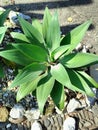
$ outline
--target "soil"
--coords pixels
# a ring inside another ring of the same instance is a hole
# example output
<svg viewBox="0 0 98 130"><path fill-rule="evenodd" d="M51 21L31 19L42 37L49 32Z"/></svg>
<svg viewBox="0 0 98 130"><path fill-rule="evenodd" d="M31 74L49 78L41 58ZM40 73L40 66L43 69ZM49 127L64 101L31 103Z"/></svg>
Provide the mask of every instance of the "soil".
<svg viewBox="0 0 98 130"><path fill-rule="evenodd" d="M87 44L87 45L91 44L93 45L93 49L92 52L96 52L98 55L98 30L98 14L97 16L98 10L98 0L24 0L0 0L0 5L4 7L5 9L10 8L16 11L20 11L25 14L27 14L33 18L37 18L41 20L42 20L43 15L45 7L48 6L48 7L51 11L52 14L56 9L58 11L60 24L61 25L61 29L62 33L66 34L68 32L77 26L86 21L89 19L92 19L92 24L89 29L85 36L85 37L82 41L83 44Z"/></svg>

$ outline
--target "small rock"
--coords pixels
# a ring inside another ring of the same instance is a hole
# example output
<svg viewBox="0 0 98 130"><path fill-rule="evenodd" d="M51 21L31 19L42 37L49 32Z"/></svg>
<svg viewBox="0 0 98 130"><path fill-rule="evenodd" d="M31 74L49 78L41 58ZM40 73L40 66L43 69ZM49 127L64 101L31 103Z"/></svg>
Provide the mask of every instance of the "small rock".
<svg viewBox="0 0 98 130"><path fill-rule="evenodd" d="M40 113L39 109L32 108L31 110L27 110L24 115L25 115L26 118L30 121L34 120L39 119Z"/></svg>
<svg viewBox="0 0 98 130"><path fill-rule="evenodd" d="M32 130L42 130L42 128L41 124L36 121L32 124L31 129Z"/></svg>
<svg viewBox="0 0 98 130"><path fill-rule="evenodd" d="M14 25L12 26L16 26L19 25L18 16L19 16L24 19L28 21L31 21L31 17L27 15L25 15L21 13L13 11L10 11L9 16L8 16L10 20L10 22Z"/></svg>
<svg viewBox="0 0 98 130"><path fill-rule="evenodd" d="M13 105L15 106L11 109L10 114L11 118L15 118L13 119L17 118L15 119L19 118L23 118L25 110L23 106L19 104L15 104L17 105Z"/></svg>
<svg viewBox="0 0 98 130"><path fill-rule="evenodd" d="M3 122L7 121L8 117L8 111L6 107L0 106L0 122Z"/></svg>
<svg viewBox="0 0 98 130"><path fill-rule="evenodd" d="M75 130L75 124L76 122L74 118L70 117L68 117L64 122L63 126L63 130Z"/></svg>
<svg viewBox="0 0 98 130"><path fill-rule="evenodd" d="M77 100L74 98L72 98L69 102L67 106L67 112L70 113L68 112L73 112L75 110L79 108L82 108L81 103Z"/></svg>
<svg viewBox="0 0 98 130"><path fill-rule="evenodd" d="M94 64L96 65L92 65L90 68L90 74L94 79L97 83L98 81L98 64Z"/></svg>
<svg viewBox="0 0 98 130"><path fill-rule="evenodd" d="M98 64L94 64L96 65L92 65L90 68L90 74L93 79L97 82L98 82ZM96 100L96 98L90 97L88 97L87 100L89 106L91 105L95 105L94 104ZM92 89L98 99L98 89L94 88L92 88Z"/></svg>

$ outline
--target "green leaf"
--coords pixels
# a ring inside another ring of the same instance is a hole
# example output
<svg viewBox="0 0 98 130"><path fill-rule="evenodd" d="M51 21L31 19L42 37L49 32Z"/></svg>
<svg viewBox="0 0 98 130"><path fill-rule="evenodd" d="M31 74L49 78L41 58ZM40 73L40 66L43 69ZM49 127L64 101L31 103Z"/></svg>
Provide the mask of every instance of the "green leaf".
<svg viewBox="0 0 98 130"><path fill-rule="evenodd" d="M64 109L65 95L64 90L64 86L58 82L56 81L52 90L51 95L52 98L57 107L61 110Z"/></svg>
<svg viewBox="0 0 98 130"><path fill-rule="evenodd" d="M86 94L89 96L94 96L94 94L90 87L84 79L79 73L76 73L78 72L73 70L67 69L67 71L69 75L70 80L73 86L76 86L75 90Z"/></svg>
<svg viewBox="0 0 98 130"><path fill-rule="evenodd" d="M60 43L60 35L61 31L60 33L60 27L58 19L58 16L57 11L52 18L51 20L47 31L46 40L47 47L52 51L58 47L59 47Z"/></svg>
<svg viewBox="0 0 98 130"><path fill-rule="evenodd" d="M56 60L59 58L60 58L64 53L65 55L68 50L70 46L68 45L63 45L65 46L61 46L54 50L51 55L52 55L53 59Z"/></svg>
<svg viewBox="0 0 98 130"><path fill-rule="evenodd" d="M21 85L20 86L18 90L16 98L17 102L19 101L26 96L35 90L39 81L41 76L38 76L36 79L32 80L32 79L29 81Z"/></svg>
<svg viewBox="0 0 98 130"><path fill-rule="evenodd" d="M42 113L43 113L43 109L46 101L52 90L54 83L54 78L49 74L41 80L38 85L37 90L37 99L39 108L41 112Z"/></svg>
<svg viewBox="0 0 98 130"><path fill-rule="evenodd" d="M7 29L7 27L0 27L0 44L1 44L5 35L5 33Z"/></svg>
<svg viewBox="0 0 98 130"><path fill-rule="evenodd" d="M33 63L23 68L17 76L16 76L9 89L10 89L14 87L22 84L28 82L32 80L30 79L34 80L35 79L42 73L46 70L46 66L43 64Z"/></svg>
<svg viewBox="0 0 98 130"><path fill-rule="evenodd" d="M34 45L30 44L26 44L22 43L24 44L20 44L16 43L18 44L14 44L12 45L16 48L22 53L31 59L33 60L31 61L39 61L40 62L47 61L47 53L45 49L39 46Z"/></svg>
<svg viewBox="0 0 98 130"><path fill-rule="evenodd" d="M55 79L60 83L70 89L74 91L78 91L84 93L85 93L90 96L94 96L93 91L92 93L91 89L82 77L74 71L69 69L65 69L62 64L58 63L60 64L54 65L56 66L51 66L51 73L54 79Z"/></svg>
<svg viewBox="0 0 98 130"><path fill-rule="evenodd" d="M14 49L9 50L11 49L8 50L0 51L0 56L6 59L16 63L23 66L27 65L31 63L32 63L32 59L31 59L19 51L20 50Z"/></svg>
<svg viewBox="0 0 98 130"><path fill-rule="evenodd" d="M1 63L0 65L0 78L4 78L4 69Z"/></svg>
<svg viewBox="0 0 98 130"><path fill-rule="evenodd" d="M69 50L69 53L80 43L83 38L85 34L85 33L90 25L91 24L91 20L87 21L84 23L80 25L67 34L62 40L61 43L61 45L66 45L70 44L71 46Z"/></svg>
<svg viewBox="0 0 98 130"><path fill-rule="evenodd" d="M10 33L13 38L14 38L16 42L21 43L30 43L29 39L27 39L27 38L24 34L16 32L12 32Z"/></svg>
<svg viewBox="0 0 98 130"><path fill-rule="evenodd" d="M22 28L24 32L24 33L28 39L29 39L32 44L40 45L40 43L44 43L44 41L43 37L39 31L33 26L31 26L33 25L23 19L19 17L19 21Z"/></svg>
<svg viewBox="0 0 98 130"><path fill-rule="evenodd" d="M46 39L47 33L48 28L52 17L48 8L46 7L45 9L43 21L42 27L43 35L44 39Z"/></svg>
<svg viewBox="0 0 98 130"><path fill-rule="evenodd" d="M5 11L1 14L0 15L0 26L4 26L3 25L10 11L10 9L9 9Z"/></svg>
<svg viewBox="0 0 98 130"><path fill-rule="evenodd" d="M65 86L72 90L74 90L74 86L73 88L68 74L67 71L62 64L58 63L60 64L57 64L53 66L51 66L51 71L50 69L51 74L53 77L55 79L60 83Z"/></svg>
<svg viewBox="0 0 98 130"><path fill-rule="evenodd" d="M83 71L78 71L79 74L83 77L85 77L83 78L87 80L85 81L89 81L91 85L90 87L92 87L92 85L96 88L98 88L98 84L93 78Z"/></svg>
<svg viewBox="0 0 98 130"><path fill-rule="evenodd" d="M32 25L39 31L41 35L43 35L42 28L42 24L36 19L35 18L32 22Z"/></svg>
<svg viewBox="0 0 98 130"><path fill-rule="evenodd" d="M61 63L65 66L69 68L75 68L87 66L95 63L98 63L98 56L94 54L86 53L74 53L70 54L66 56L66 55L61 59L60 60Z"/></svg>

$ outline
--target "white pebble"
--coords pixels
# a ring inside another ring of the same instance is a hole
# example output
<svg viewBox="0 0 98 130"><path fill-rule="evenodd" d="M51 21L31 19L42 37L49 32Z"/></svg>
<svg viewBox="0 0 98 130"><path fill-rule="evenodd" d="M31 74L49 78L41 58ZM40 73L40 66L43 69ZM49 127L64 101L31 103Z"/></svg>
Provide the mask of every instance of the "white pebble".
<svg viewBox="0 0 98 130"><path fill-rule="evenodd" d="M68 117L64 122L63 126L63 130L75 130L75 124L76 122L74 118L70 117Z"/></svg>
<svg viewBox="0 0 98 130"><path fill-rule="evenodd" d="M26 118L30 121L34 120L39 119L40 114L40 110L35 108L30 109L32 110L27 110L25 113Z"/></svg>
<svg viewBox="0 0 98 130"><path fill-rule="evenodd" d="M32 130L42 130L42 128L41 124L36 121L32 124L31 129Z"/></svg>
<svg viewBox="0 0 98 130"><path fill-rule="evenodd" d="M70 113L68 112L72 112L76 109L81 107L80 106L82 107L79 101L74 98L70 100L67 106L67 112Z"/></svg>
<svg viewBox="0 0 98 130"><path fill-rule="evenodd" d="M10 113L10 116L13 118L23 118L25 110L22 105L18 104L14 105L15 106L11 109Z"/></svg>

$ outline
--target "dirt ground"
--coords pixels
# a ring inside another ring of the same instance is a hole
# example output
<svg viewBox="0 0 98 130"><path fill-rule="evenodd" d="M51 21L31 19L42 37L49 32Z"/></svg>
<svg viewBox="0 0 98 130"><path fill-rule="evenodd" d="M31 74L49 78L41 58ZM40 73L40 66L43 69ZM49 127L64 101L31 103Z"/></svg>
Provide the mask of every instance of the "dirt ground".
<svg viewBox="0 0 98 130"><path fill-rule="evenodd" d="M48 7L51 11L52 14L55 11L53 10L57 10L59 15L59 19L61 27L62 32L66 34L69 31L75 27L79 25L89 19L92 19L92 24L86 34L85 37L82 42L84 44L88 44L86 45L92 44L95 52L98 54L98 14L98 0L0 0L0 6L4 7L5 9L10 8L16 11L17 10L32 17L33 18L37 18L41 20L42 19L45 7L48 6Z"/></svg>

